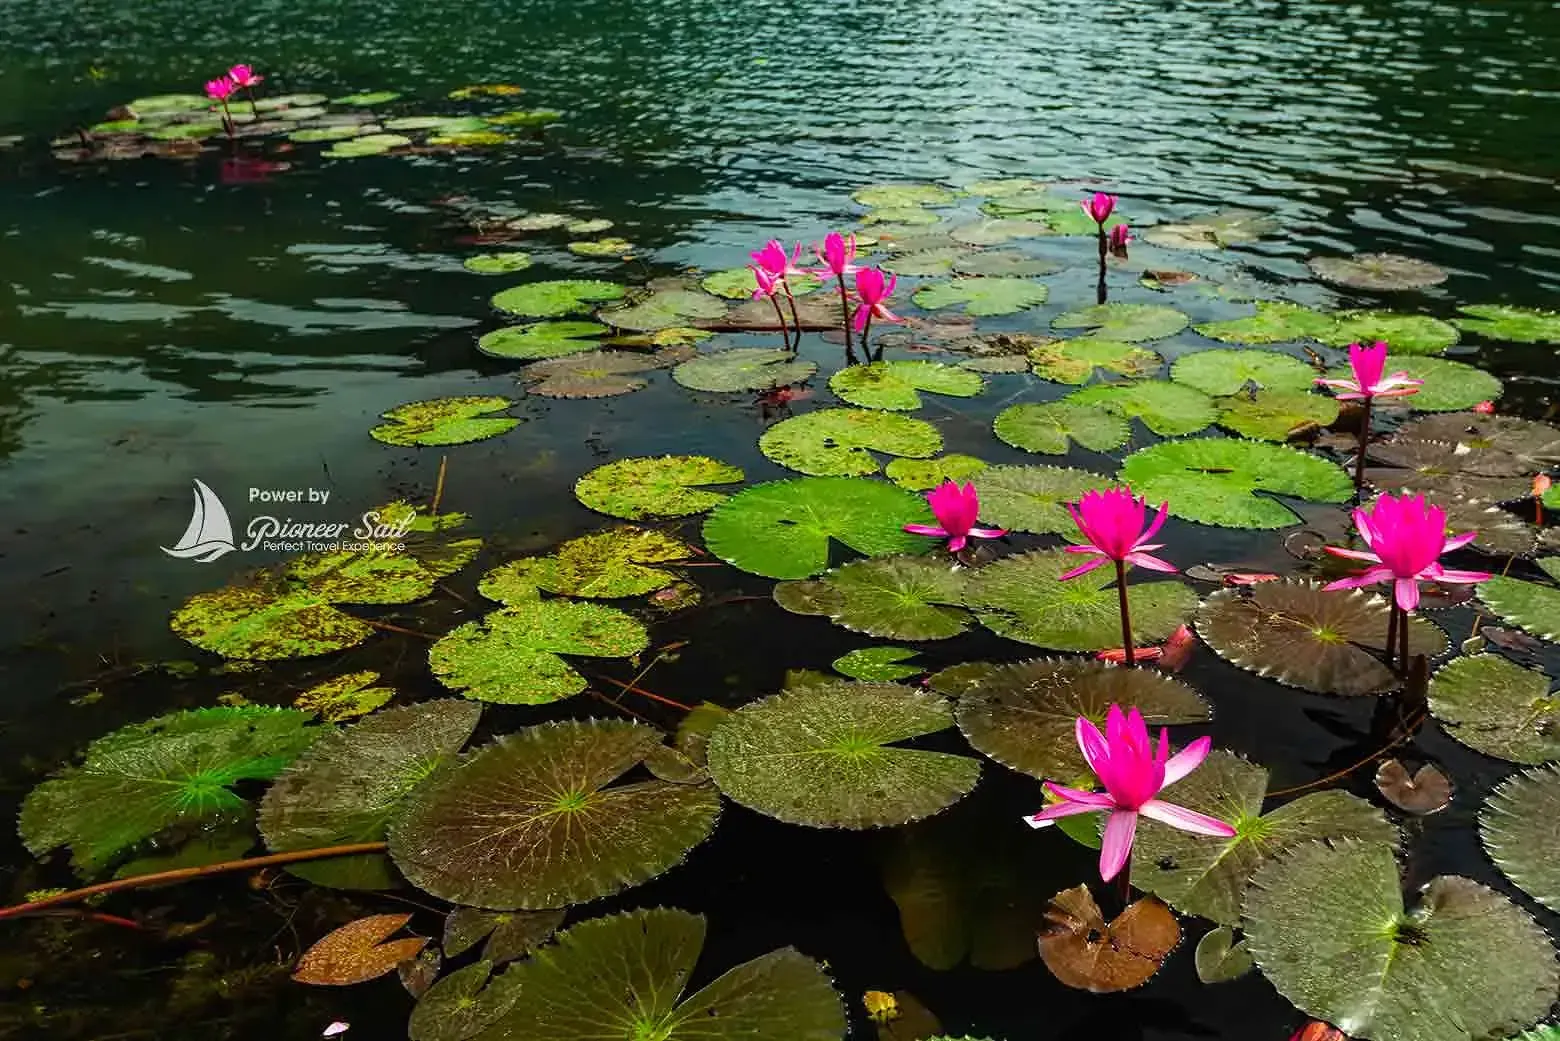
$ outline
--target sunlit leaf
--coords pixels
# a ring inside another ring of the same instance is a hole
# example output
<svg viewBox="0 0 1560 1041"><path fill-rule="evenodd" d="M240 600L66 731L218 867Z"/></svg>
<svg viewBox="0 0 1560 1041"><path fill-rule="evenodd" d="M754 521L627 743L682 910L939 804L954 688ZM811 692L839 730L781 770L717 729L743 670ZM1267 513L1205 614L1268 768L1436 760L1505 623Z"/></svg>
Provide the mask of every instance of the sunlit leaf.
<svg viewBox="0 0 1560 1041"><path fill-rule="evenodd" d="M1061 455L1067 453L1072 442L1096 452L1109 452L1124 446L1132 435L1128 420L1102 409L1064 400L1040 404L1028 403L1011 406L996 416L993 429L998 438L1015 447L1040 454Z"/></svg>
<svg viewBox="0 0 1560 1041"><path fill-rule="evenodd" d="M942 449L942 436L936 427L922 420L886 412L864 409L832 408L803 413L769 427L759 439L760 451L775 463L814 476L850 476L872 474L881 468L871 451L914 458L929 458Z"/></svg>
<svg viewBox="0 0 1560 1041"><path fill-rule="evenodd" d="M1542 672L1525 668L1495 654L1477 654L1452 660L1435 674L1428 689L1430 710L1448 735L1484 754L1514 762L1536 764L1560 759L1560 698L1551 696L1551 679Z"/></svg>
<svg viewBox="0 0 1560 1041"><path fill-rule="evenodd" d="M1298 523L1300 518L1287 506L1266 495L1290 496L1317 502L1346 503L1353 495L1353 484L1348 474L1334 464L1288 447L1231 439L1201 438L1155 444L1125 458L1119 477L1151 502L1168 501L1173 516L1206 524L1245 528L1279 528Z"/></svg>
<svg viewBox="0 0 1560 1041"><path fill-rule="evenodd" d="M335 930L318 941L302 956L292 977L297 982L316 985L343 986L365 982L394 971L400 963L417 955L428 942L427 938L411 938L389 941L389 937L407 924L412 917L409 913L374 915L359 919Z"/></svg>
<svg viewBox="0 0 1560 1041"><path fill-rule="evenodd" d="M681 517L703 512L725 501L727 493L708 490L708 486L727 485L743 481L744 473L737 467L705 456L662 456L621 459L590 470L576 482L574 490L582 504L600 513L631 520L653 517Z"/></svg>

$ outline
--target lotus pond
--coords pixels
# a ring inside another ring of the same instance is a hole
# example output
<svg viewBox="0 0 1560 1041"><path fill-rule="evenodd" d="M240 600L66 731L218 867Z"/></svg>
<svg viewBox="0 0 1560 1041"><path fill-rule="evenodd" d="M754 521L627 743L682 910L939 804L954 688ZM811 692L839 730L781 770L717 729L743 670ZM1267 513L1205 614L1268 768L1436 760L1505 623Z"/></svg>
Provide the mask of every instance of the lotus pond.
<svg viewBox="0 0 1560 1041"><path fill-rule="evenodd" d="M5 584L0 779L13 818L0 858L0 1028L14 1037L653 1041L1372 1039L1380 1041L1555 1041L1560 929L1560 523L1560 427L1552 388L1560 336L1560 225L1555 220L1560 13L1526 2L1054 3L1039 11L980 1L877 12L817 3L409 3L253 4L222 10L55 0L10 8L0 23L0 265L11 294L0 320L0 576ZM1122 838L1094 812L1035 829L1025 818L1120 792L1076 721L1104 725L1114 704L1169 732L1171 812L1144 805L1124 870L1100 872ZM1421 494L1467 542L1403 615L1390 585L1325 589L1362 571L1352 507ZM1126 664L1116 568L1061 577L1092 558L1070 506L1123 485L1169 516L1125 574L1136 665ZM1403 395L1350 400L1351 345L1380 342ZM928 494L952 480L980 504L970 546L907 530L960 527ZM751 257L779 238L782 285ZM237 61L262 79L202 89ZM1209 816L1231 835L1182 830Z"/></svg>

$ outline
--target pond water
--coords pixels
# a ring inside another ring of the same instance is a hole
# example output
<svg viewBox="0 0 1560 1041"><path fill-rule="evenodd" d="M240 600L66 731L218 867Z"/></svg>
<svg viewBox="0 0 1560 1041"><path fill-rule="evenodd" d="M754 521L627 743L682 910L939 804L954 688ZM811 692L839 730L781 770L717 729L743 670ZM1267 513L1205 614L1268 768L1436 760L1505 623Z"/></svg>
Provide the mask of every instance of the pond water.
<svg viewBox="0 0 1560 1041"><path fill-rule="evenodd" d="M0 2L0 138L0 273L9 290L0 318L0 575L10 608L0 618L0 771L7 810L93 738L166 712L245 701L282 707L325 679L372 668L405 705L449 693L427 669L428 640L486 612L476 582L488 569L614 522L576 500L575 480L598 465L635 456L707 455L742 468L749 484L800 477L759 451L758 437L784 418L842 404L827 386L843 348L811 331L799 351L819 369L797 401L693 391L659 371L635 394L590 400L526 395L518 363L478 353L475 339L511 321L488 302L500 289L550 279L605 279L625 285L740 266L770 236L812 243L834 228L874 233L851 194L868 185L1037 178L1070 200L1098 188L1117 194L1139 240L1108 271L1110 301L1175 307L1198 323L1247 317L1254 297L1324 309L1387 308L1449 320L1467 303L1553 309L1559 292L1560 5L1536 2L1130 2L838 4L475 0L452 7L400 1L230 5ZM1107 997L1061 986L1036 958L1002 971L929 968L908 946L883 865L903 862L902 832L825 830L785 824L727 800L714 834L667 874L571 911L570 923L618 910L673 906L706 915L710 931L695 982L781 946L824 962L850 1013L850 1038L877 1036L861 1002L866 990L913 993L955 1038L1283 1039L1306 1020L1259 974L1205 986L1191 966L1200 920L1184 918L1182 944L1148 986ZM409 886L381 894L319 889L287 875L237 875L112 898L98 908L140 927L68 916L0 923L0 1023L20 1037L313 1037L339 1019L358 1037L400 1037L414 1001L391 976L350 988L303 987L286 979L295 957L332 928L362 914L415 910L412 930L437 937L445 904ZM201 562L165 554L189 519L192 480L216 490L240 528L258 514L341 521L398 498L470 514L459 534L483 539L480 555L418 604L362 609L383 628L348 651L238 670L174 635L168 617L192 596L289 557L260 549ZM601 716L675 729L683 711L619 689L630 682L677 702L741 706L879 640L777 606L772 579L718 563L714 554L681 571L703 591L698 606L651 615L644 600L613 601L652 621L641 658L574 658L595 690L543 707L488 705L472 746L544 720ZM66 138L134 98L191 91L237 59L256 64L268 94L395 91L387 116L555 109L559 118L501 143L332 160L314 143L246 145L287 169L233 165L219 137L191 159L72 160ZM1395 700L1308 693L1254 677L1201 644L1179 677L1212 703L1212 724L1176 728L1178 743L1203 735L1269 769L1273 790L1305 785L1370 758L1393 727ZM980 786L935 820L928 842L1022 879L1002 890L1044 898L1095 876L1095 853L1019 821L1042 802L1038 781L986 759ZM1519 767L1469 750L1428 720L1398 755L1440 765L1456 785L1451 806L1425 818L1397 813L1408 890L1442 874L1467 875L1510 897L1552 932L1560 922L1495 870L1475 826L1489 791ZM992 420L1011 406L1057 400L1075 387L1011 372L989 375L978 397L931 396L913 415L934 425L945 449L1001 465L1064 465L1112 475L1124 457L1161 439L1136 421L1128 445L1036 456L994 438ZM458 394L509 397L518 426L501 436L446 448L389 446L367 436L389 408ZM1048 235L1005 244L1054 263L1046 302L977 322L978 332L1048 334L1053 318L1097 302L1094 238ZM1555 345L1468 335L1448 356L1501 379L1500 413L1541 421L1555 412ZM1310 575L1320 566L1286 553L1284 533L1211 526L1173 517L1160 535L1170 560ZM1360 252L1409 255L1448 274L1429 288L1383 294L1318 281L1305 261ZM565 228L488 241L494 221L537 212L605 222L633 247L626 258L571 254ZM1231 210L1260 211L1272 229L1221 250L1170 249L1146 229ZM914 642L922 670L1054 653L974 627L954 639ZM76 884L62 854L40 863L11 835L0 841L5 900ZM944 327L888 343L887 359L961 360L936 348L973 330ZM533 257L523 274L477 275L463 260L516 247ZM990 192L930 211L929 235L979 218ZM1335 503L1296 503L1306 527L1341 538L1347 513ZM1433 613L1457 647L1478 623L1466 603ZM780 346L777 333L723 332L697 349ZM1220 344L1189 331L1147 345L1167 359ZM451 90L488 83L520 85L523 96L450 100ZM1552 645L1509 643L1520 663L1560 668ZM328 504L258 502L257 491L329 491ZM1055 535L1021 534L977 559L1059 544ZM1383 806L1367 765L1335 785ZM903 276L895 310L925 320L908 290L946 276ZM952 729L917 740L917 748L971 754ZM700 515L656 525L702 547ZM1190 285L1143 286L1144 271L1198 273ZM1506 556L1469 556L1468 566L1502 571ZM1544 579L1520 557L1510 574Z"/></svg>

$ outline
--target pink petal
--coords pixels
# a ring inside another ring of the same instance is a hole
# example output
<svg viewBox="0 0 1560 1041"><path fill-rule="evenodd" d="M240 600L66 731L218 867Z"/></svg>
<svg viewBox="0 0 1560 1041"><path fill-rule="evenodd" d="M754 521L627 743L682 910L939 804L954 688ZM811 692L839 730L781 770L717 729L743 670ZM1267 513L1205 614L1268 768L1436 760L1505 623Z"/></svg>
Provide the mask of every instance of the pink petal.
<svg viewBox="0 0 1560 1041"><path fill-rule="evenodd" d="M1107 882L1113 879L1127 863L1135 836L1138 816L1136 812L1118 810L1111 813L1104 828L1100 860L1101 879Z"/></svg>
<svg viewBox="0 0 1560 1041"><path fill-rule="evenodd" d="M943 538L949 537L949 532L940 526L917 524L905 524L902 529L907 532L922 535Z"/></svg>
<svg viewBox="0 0 1560 1041"><path fill-rule="evenodd" d="M1204 761L1211 749L1211 738L1206 736L1193 741L1185 748L1168 759L1165 765L1165 775L1163 786L1168 786L1185 777Z"/></svg>
<svg viewBox="0 0 1560 1041"><path fill-rule="evenodd" d="M871 312L869 305L862 303L856 309L853 320L853 329L858 333L862 332L865 328L869 316Z"/></svg>
<svg viewBox="0 0 1560 1041"><path fill-rule="evenodd" d="M1141 552L1132 552L1125 557L1125 562L1151 570L1163 572L1175 573L1179 570L1173 565L1157 557Z"/></svg>
<svg viewBox="0 0 1560 1041"><path fill-rule="evenodd" d="M1475 584L1487 581L1495 576L1491 573L1446 569L1442 569L1435 577L1435 581L1456 584Z"/></svg>
<svg viewBox="0 0 1560 1041"><path fill-rule="evenodd" d="M1048 793L1065 802L1073 802L1091 806L1101 809L1112 809L1115 805L1114 801L1107 793L1086 791L1072 788L1051 782L1044 782L1043 786Z"/></svg>
<svg viewBox="0 0 1560 1041"><path fill-rule="evenodd" d="M1093 558L1084 564L1061 574L1058 580L1063 581L1069 580L1091 571L1107 562L1107 558L1101 555Z"/></svg>
<svg viewBox="0 0 1560 1041"><path fill-rule="evenodd" d="M991 539L1001 537L1008 533L1005 529L971 528L968 534L973 537L987 539Z"/></svg>
<svg viewBox="0 0 1560 1041"><path fill-rule="evenodd" d="M1236 830L1224 821L1157 799L1144 803L1139 812L1150 819L1190 833L1213 837L1230 838L1236 836Z"/></svg>
<svg viewBox="0 0 1560 1041"><path fill-rule="evenodd" d="M1374 553L1363 551L1345 549L1340 547L1324 546L1324 551L1334 556L1377 564L1381 563L1380 557Z"/></svg>
<svg viewBox="0 0 1560 1041"><path fill-rule="evenodd" d="M1378 567L1369 569L1361 575L1332 582L1323 587L1324 591L1329 591L1370 586L1393 578L1392 572L1387 567Z"/></svg>
<svg viewBox="0 0 1560 1041"><path fill-rule="evenodd" d="M1037 813L1023 818L1031 827L1038 828L1046 827L1055 820L1060 818L1084 813L1099 812L1099 808L1071 802L1063 802L1046 807Z"/></svg>
<svg viewBox="0 0 1560 1041"><path fill-rule="evenodd" d="M1140 544L1148 542L1163 526L1168 516L1167 508L1169 503L1165 501L1159 505L1154 519L1137 541ZM1140 545L1135 548L1149 548Z"/></svg>
<svg viewBox="0 0 1560 1041"><path fill-rule="evenodd" d="M1472 542L1476 539L1478 532L1469 532L1464 534L1452 537L1446 540L1442 549L1443 554L1460 549Z"/></svg>
<svg viewBox="0 0 1560 1041"><path fill-rule="evenodd" d="M1418 605L1420 599L1418 583L1414 578L1397 578L1394 584L1394 596L1399 607L1405 611L1413 611Z"/></svg>
<svg viewBox="0 0 1560 1041"><path fill-rule="evenodd" d="M950 538L946 548L951 553L956 553L963 549L967 543L967 535L961 534Z"/></svg>
<svg viewBox="0 0 1560 1041"><path fill-rule="evenodd" d="M1109 747L1106 738L1092 722L1081 715L1075 722L1075 737L1084 758L1091 771L1098 775L1101 769L1108 767L1109 759Z"/></svg>

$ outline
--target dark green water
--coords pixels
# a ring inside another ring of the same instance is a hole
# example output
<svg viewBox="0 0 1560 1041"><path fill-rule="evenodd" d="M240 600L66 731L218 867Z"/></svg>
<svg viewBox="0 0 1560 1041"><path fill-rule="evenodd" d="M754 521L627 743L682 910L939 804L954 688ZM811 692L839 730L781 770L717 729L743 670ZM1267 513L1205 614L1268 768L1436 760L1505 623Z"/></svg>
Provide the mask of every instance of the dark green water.
<svg viewBox="0 0 1560 1041"><path fill-rule="evenodd" d="M402 402L457 393L514 393L513 369L477 356L471 338L495 325L486 298L514 280L465 273L463 233L435 201L448 196L609 219L640 248L626 270L551 251L525 278L599 276L635 281L687 267L732 267L769 234L814 238L854 217L849 191L869 182L1019 176L1097 180L1151 218L1236 206L1272 211L1284 232L1241 255L1259 278L1306 278L1305 257L1354 249L1408 253L1446 266L1453 277L1421 300L1440 315L1467 301L1553 307L1560 284L1560 123L1560 8L1543 2L1197 2L907 3L896 7L774 2L254 3L215 8L162 0L126 4L3 0L0 4L0 132L29 138L0 156L0 582L0 754L7 807L82 742L124 723L235 692L281 704L314 678L366 663L395 669L409 694L434 692L414 640L253 677L117 682L94 704L70 705L105 668L192 655L166 628L169 610L265 557L198 565L161 554L187 520L192 476L241 499L247 487L326 487L356 511L398 494L431 495L439 453L385 448L365 435L379 413ZM734 808L688 866L609 905L684 905L712 918L711 967L790 943L829 962L853 1007L866 987L913 990L958 1031L1009 1038L1283 1038L1297 1018L1261 979L1201 989L1184 951L1148 990L1103 1000L1060 989L1035 962L1010 974L930 973L908 956L873 865L876 838L790 830ZM332 1017L353 1021L352 1037L397 1036L410 1002L392 981L325 995L286 983L174 1001L181 960L210 954L226 966L283 962L344 912L293 882L265 892L232 881L143 900L183 921L219 916L192 939L172 944L103 926L85 934L1 925L0 994L41 1037L314 1037ZM263 184L223 184L218 162L57 165L37 143L135 96L189 90L234 60L255 62L279 89L334 93L385 88L432 101L469 82L520 83L527 103L567 113L541 146L516 153L324 162L311 157ZM445 504L472 514L496 561L600 524L568 492L579 473L612 457L704 450L745 466L752 481L785 475L753 448L765 422L756 407L691 397L662 377L645 393L601 402L523 400L514 434L452 451ZM702 610L654 637L692 640L681 661L654 671L651 690L737 704L777 688L786 667L820 668L861 641L757 599ZM1370 751L1369 707L1262 688L1206 653L1184 677L1218 703L1215 738L1274 768L1276 784L1305 782ZM1501 348L1460 356L1506 379L1506 410L1546 415L1556 379L1552 350ZM1471 834L1475 797L1424 825L1410 878L1456 869L1493 882ZM953 450L1024 462L990 442L990 414L1033 387L1010 381L963 411L934 415ZM995 826L1035 807L1036 787L988 781L965 825L1001 851L1027 835ZM1171 524L1182 559L1262 559L1276 544ZM1475 796L1503 773L1432 731L1421 742ZM31 870L13 843L0 874L8 898L67 876ZM709 568L710 594L767 598L771 582ZM1090 871L1088 856L1070 851L1037 886L1069 886ZM942 664L1019 649L977 640L927 657ZM488 719L495 731L534 719L519 712Z"/></svg>

